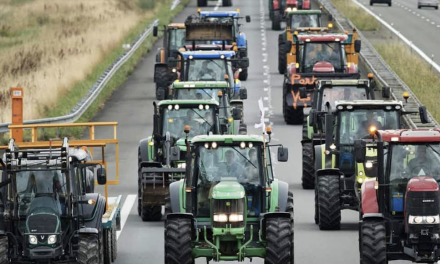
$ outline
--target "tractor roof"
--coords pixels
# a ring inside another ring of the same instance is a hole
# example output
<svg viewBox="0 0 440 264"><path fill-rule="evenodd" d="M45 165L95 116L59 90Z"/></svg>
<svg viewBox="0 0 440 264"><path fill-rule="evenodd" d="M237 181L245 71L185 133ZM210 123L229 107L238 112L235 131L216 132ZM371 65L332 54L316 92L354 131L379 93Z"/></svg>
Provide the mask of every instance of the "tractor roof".
<svg viewBox="0 0 440 264"><path fill-rule="evenodd" d="M217 105L218 107L219 103L215 100L200 100L194 99L196 100L164 100L159 102L158 104L159 108L160 106L175 105L198 105L202 104L207 105L205 104L213 105Z"/></svg>
<svg viewBox="0 0 440 264"><path fill-rule="evenodd" d="M239 11L201 11L200 14L201 17L237 17L240 15Z"/></svg>
<svg viewBox="0 0 440 264"><path fill-rule="evenodd" d="M297 36L300 41L309 42L335 42L344 41L348 39L348 36L345 34L337 34L331 33L333 34L318 34L314 33L316 34L301 34L297 35Z"/></svg>
<svg viewBox="0 0 440 264"><path fill-rule="evenodd" d="M168 25L168 28L172 28L185 29L185 24L183 23L172 23Z"/></svg>
<svg viewBox="0 0 440 264"><path fill-rule="evenodd" d="M262 136L256 135L199 135L201 136L196 136L192 138L191 143L195 143L214 142L223 142L227 144L230 144L234 145L238 144L243 141L248 142L263 142L263 140Z"/></svg>
<svg viewBox="0 0 440 264"><path fill-rule="evenodd" d="M331 80L318 80L319 84L322 86L351 86L364 85L368 85L369 83L370 82L366 79L335 79Z"/></svg>
<svg viewBox="0 0 440 264"><path fill-rule="evenodd" d="M383 142L408 142L419 143L440 142L440 129L406 129L402 130L385 130L387 131L379 130L378 132L382 137Z"/></svg>
<svg viewBox="0 0 440 264"><path fill-rule="evenodd" d="M321 10L301 10L293 9L289 10L287 9L285 10L286 14L291 15L300 15L317 14L322 14Z"/></svg>
<svg viewBox="0 0 440 264"><path fill-rule="evenodd" d="M391 100L340 100L335 102L335 106L338 110L340 105L343 108L350 109L346 106L350 106L354 108L367 109L372 109L370 108L378 109L383 108L388 106L390 111L393 108L399 110L403 108L403 104L401 101Z"/></svg>
<svg viewBox="0 0 440 264"><path fill-rule="evenodd" d="M191 56L195 59L219 59L223 56L226 58L234 57L235 53L234 51L185 51L187 52L182 52L183 57L186 59L190 56Z"/></svg>
<svg viewBox="0 0 440 264"><path fill-rule="evenodd" d="M194 81L176 82L176 80L173 84L173 88L178 88L176 89L183 88L190 88L188 89L195 88L227 88L229 87L229 83L225 81Z"/></svg>

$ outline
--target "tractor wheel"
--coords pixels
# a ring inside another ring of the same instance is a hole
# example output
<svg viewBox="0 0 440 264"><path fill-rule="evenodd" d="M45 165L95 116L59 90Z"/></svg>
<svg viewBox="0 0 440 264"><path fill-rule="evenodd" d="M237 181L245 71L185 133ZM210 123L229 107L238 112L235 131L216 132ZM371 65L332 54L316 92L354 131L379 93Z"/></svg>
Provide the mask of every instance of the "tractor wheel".
<svg viewBox="0 0 440 264"><path fill-rule="evenodd" d="M291 255L291 263L294 264L294 202L293 193L289 191L288 194L287 209L286 211L290 213L291 217Z"/></svg>
<svg viewBox="0 0 440 264"><path fill-rule="evenodd" d="M302 139L305 140L309 139L308 134L307 118L307 116L303 114L303 120L302 135Z"/></svg>
<svg viewBox="0 0 440 264"><path fill-rule="evenodd" d="M111 262L112 255L111 248L111 230L109 229L104 229L103 232L103 244L102 244L104 252L104 260L103 264L110 264Z"/></svg>
<svg viewBox="0 0 440 264"><path fill-rule="evenodd" d="M285 82L283 85L283 101L282 99L283 105L283 116L286 123L287 124L302 124L304 117L303 112L303 108L301 107L295 109L291 106L287 106L286 103L286 98L288 91L287 92L288 88L287 89Z"/></svg>
<svg viewBox="0 0 440 264"><path fill-rule="evenodd" d="M164 221L165 220L167 215L171 213L172 213L172 211L170 199L170 194L169 191L166 195L165 200L165 211L163 217Z"/></svg>
<svg viewBox="0 0 440 264"><path fill-rule="evenodd" d="M281 30L281 22L282 18L280 12L278 11L274 11L274 14L272 22L272 30Z"/></svg>
<svg viewBox="0 0 440 264"><path fill-rule="evenodd" d="M319 220L319 228L322 230L340 230L341 214L339 192L339 177L333 176L319 176L317 182L318 186L318 198Z"/></svg>
<svg viewBox="0 0 440 264"><path fill-rule="evenodd" d="M166 222L165 231L165 264L193 264L194 260L191 253L192 252L191 243L191 223L190 219L184 218L181 219L177 218L175 219L171 219Z"/></svg>
<svg viewBox="0 0 440 264"><path fill-rule="evenodd" d="M112 254L111 257L111 261L114 262L117 258L117 238L116 227L114 227L112 228L111 243L111 250Z"/></svg>
<svg viewBox="0 0 440 264"><path fill-rule="evenodd" d="M302 185L303 189L314 189L315 187L315 175L313 156L313 146L312 142L304 142L302 145L302 177Z"/></svg>
<svg viewBox="0 0 440 264"><path fill-rule="evenodd" d="M1 236L0 239L0 264L5 264L9 263L9 259L8 248L9 250L8 237L6 236Z"/></svg>
<svg viewBox="0 0 440 264"><path fill-rule="evenodd" d="M243 68L241 72L239 74L239 80L242 81L246 81L248 77L248 68Z"/></svg>
<svg viewBox="0 0 440 264"><path fill-rule="evenodd" d="M272 22L274 15L274 11L272 10L270 11L269 12L269 17Z"/></svg>
<svg viewBox="0 0 440 264"><path fill-rule="evenodd" d="M141 156L140 149L138 149L138 208L138 215L141 216L142 208L142 199L141 201L142 195L142 179L140 171L141 173L141 168L139 165L140 163L141 165L142 160Z"/></svg>
<svg viewBox="0 0 440 264"><path fill-rule="evenodd" d="M370 6L373 6L373 2L371 0L370 2Z"/></svg>
<svg viewBox="0 0 440 264"><path fill-rule="evenodd" d="M79 264L96 264L100 263L100 249L98 235L94 234L80 234L79 237L78 250L78 254L77 259Z"/></svg>
<svg viewBox="0 0 440 264"><path fill-rule="evenodd" d="M290 219L286 218L269 218L266 222L266 241L267 239L266 251L265 264L277 264L281 263L286 264L291 264L293 255L291 238L292 236L291 223Z"/></svg>
<svg viewBox="0 0 440 264"><path fill-rule="evenodd" d="M314 216L315 224L319 224L319 208L318 203L319 205L318 198L318 190L319 189L315 188L315 200L314 198L315 206L315 212Z"/></svg>
<svg viewBox="0 0 440 264"><path fill-rule="evenodd" d="M168 72L167 68L163 67L157 67L156 70L155 77L156 75L156 91L160 88L162 88L167 87L169 83L169 79Z"/></svg>
<svg viewBox="0 0 440 264"><path fill-rule="evenodd" d="M361 260L361 264L386 264L388 263L386 255L386 232L384 223L377 222L373 221L364 221L361 225Z"/></svg>
<svg viewBox="0 0 440 264"><path fill-rule="evenodd" d="M197 6L200 7L206 7L207 5L207 0L197 0Z"/></svg>
<svg viewBox="0 0 440 264"><path fill-rule="evenodd" d="M144 206L142 209L141 213L141 217L143 221L160 221L162 217L161 210L161 206Z"/></svg>
<svg viewBox="0 0 440 264"><path fill-rule="evenodd" d="M285 43L283 42L282 41L279 45L278 50L278 70L280 74L284 74L286 72L287 66L287 54L284 48Z"/></svg>
<svg viewBox="0 0 440 264"><path fill-rule="evenodd" d="M388 4L389 7L393 5L392 4L391 2L389 3Z"/></svg>

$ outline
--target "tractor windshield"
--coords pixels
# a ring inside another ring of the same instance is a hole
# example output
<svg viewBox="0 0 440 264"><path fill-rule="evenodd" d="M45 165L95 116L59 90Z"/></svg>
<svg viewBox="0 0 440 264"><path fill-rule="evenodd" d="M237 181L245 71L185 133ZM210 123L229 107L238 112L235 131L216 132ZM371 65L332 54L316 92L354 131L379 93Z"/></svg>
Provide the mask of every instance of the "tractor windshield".
<svg viewBox="0 0 440 264"><path fill-rule="evenodd" d="M19 196L19 205L20 215L25 215L34 207L47 207L51 210L60 214L65 207L66 181L66 175L59 170L39 170L37 171L24 171L16 173L16 182L17 192Z"/></svg>
<svg viewBox="0 0 440 264"><path fill-rule="evenodd" d="M342 86L338 87L332 86L334 87L324 87L322 93L321 105L321 109L325 109L325 105L329 102L331 109L335 109L335 101L342 100L363 100L367 99L367 92L365 87L347 86Z"/></svg>
<svg viewBox="0 0 440 264"><path fill-rule="evenodd" d="M302 60L305 73L317 71L316 67L320 66L326 68L326 72L344 72L345 58L345 53L340 42L305 42L303 49L303 52L300 52L303 56ZM333 70L330 68L333 67Z"/></svg>
<svg viewBox="0 0 440 264"><path fill-rule="evenodd" d="M188 73L188 77L186 81L225 81L225 74L228 74L227 67L224 59L199 59L195 60L189 60Z"/></svg>
<svg viewBox="0 0 440 264"><path fill-rule="evenodd" d="M175 28L169 31L169 46L170 50L177 50L182 47L188 44L192 44L190 42L186 42L185 40L186 36L186 30L183 28Z"/></svg>
<svg viewBox="0 0 440 264"><path fill-rule="evenodd" d="M190 131L189 136L192 137L198 135L207 135L211 130L214 134L216 131L215 123L212 121L215 120L215 116L213 108L213 105L201 105L197 108L183 108L183 105L169 105L163 109L163 136L165 136L166 132L170 132L170 135L175 138L180 138L185 137L184 128L188 124L190 127Z"/></svg>
<svg viewBox="0 0 440 264"><path fill-rule="evenodd" d="M398 111L386 111L382 109L356 109L352 111L341 111L339 114L339 136L340 144L353 145L355 139L360 139L364 137L369 135L369 130L370 126L375 126L378 130L381 129L383 130L388 129L399 129L400 120Z"/></svg>
<svg viewBox="0 0 440 264"><path fill-rule="evenodd" d="M249 214L256 214L260 211L259 192L261 189L263 179L262 158L263 157L261 145L257 146L250 142L242 142L243 146L216 146L218 142L207 142L204 146L200 146L195 162L196 166L195 170L197 183L198 216L209 215L209 202L212 187L224 177L233 177L244 186L248 198L251 202L248 206L248 210Z"/></svg>
<svg viewBox="0 0 440 264"><path fill-rule="evenodd" d="M174 97L172 98L179 100L193 100L195 99L200 100L198 99L207 100L215 100L220 103L220 99L218 95L218 91L223 93L223 89L221 88L214 89L210 88L201 89L197 89L191 88L193 89L178 88L180 89L174 89Z"/></svg>
<svg viewBox="0 0 440 264"><path fill-rule="evenodd" d="M295 29L301 27L321 27L320 16L321 15L315 14L294 14L290 15L290 27L291 29Z"/></svg>

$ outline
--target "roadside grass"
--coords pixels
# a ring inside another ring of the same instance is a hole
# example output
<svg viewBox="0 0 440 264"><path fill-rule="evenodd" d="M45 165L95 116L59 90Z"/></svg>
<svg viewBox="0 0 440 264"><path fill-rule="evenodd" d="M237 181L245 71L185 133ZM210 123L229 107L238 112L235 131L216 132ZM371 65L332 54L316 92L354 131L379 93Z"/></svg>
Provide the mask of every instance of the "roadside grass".
<svg viewBox="0 0 440 264"><path fill-rule="evenodd" d="M363 31L374 31L379 30L381 26L379 22L374 17L367 13L350 0L330 0L340 12L352 22L358 30Z"/></svg>
<svg viewBox="0 0 440 264"><path fill-rule="evenodd" d="M440 120L440 98L438 95L438 87L440 87L440 76L425 60L421 58L409 47L403 43L395 41L385 44L378 44L374 45L375 48L382 57L393 70L406 84L423 105L427 106L427 109L436 120Z"/></svg>
<svg viewBox="0 0 440 264"><path fill-rule="evenodd" d="M171 22L173 17L183 9L183 7L191 0L183 0L180 5L170 12L170 7L173 0L166 0L157 5L153 17L147 19L141 23L135 28L121 41L116 49L101 63L82 81L77 83L75 87L65 96L63 96L54 108L45 108L45 117L54 117L67 114L87 92L93 84L104 71L115 60L123 53L122 43L131 43L143 30L157 18L161 18L159 22L159 28ZM77 122L89 122L97 113L104 106L105 102L120 85L124 83L134 70L139 62L150 50L156 39L151 34L131 57L117 72L107 84L95 101L82 116ZM40 129L38 133L40 139L46 140L50 139L59 138L66 136L70 138L80 138L83 134L86 128L82 127L61 129ZM30 140L30 133L25 134L25 141ZM7 141L7 137L3 137L3 145ZM162 31L158 31L159 37L163 34Z"/></svg>

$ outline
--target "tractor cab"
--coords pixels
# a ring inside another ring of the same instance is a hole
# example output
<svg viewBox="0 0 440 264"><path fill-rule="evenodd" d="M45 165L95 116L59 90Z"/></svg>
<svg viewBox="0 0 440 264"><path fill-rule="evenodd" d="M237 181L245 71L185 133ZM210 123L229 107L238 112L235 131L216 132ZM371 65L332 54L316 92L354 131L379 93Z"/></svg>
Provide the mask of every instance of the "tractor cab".
<svg viewBox="0 0 440 264"><path fill-rule="evenodd" d="M286 31L290 31L291 35L292 33L299 28L318 28L322 27L322 20L321 16L322 14L321 10L298 10L295 8L287 8L285 13L286 19Z"/></svg>
<svg viewBox="0 0 440 264"><path fill-rule="evenodd" d="M439 218L440 206L439 184L440 180L440 129L412 129L410 130L371 131L370 139L357 142L356 155L358 162L369 162L366 158L366 151L370 148L376 149L378 154L377 159L372 166L376 166L378 170L378 177L367 181L362 186L362 207L363 217L360 222L360 247L361 259L367 259L366 255L371 256L371 251L381 252L378 258L388 260L407 260L415 262L437 262L440 258L440 254L437 249L440 245L440 222ZM384 227L382 233L374 233L371 237L368 229L379 223ZM367 244L370 239L377 241L386 240L390 243L376 243L371 247Z"/></svg>

